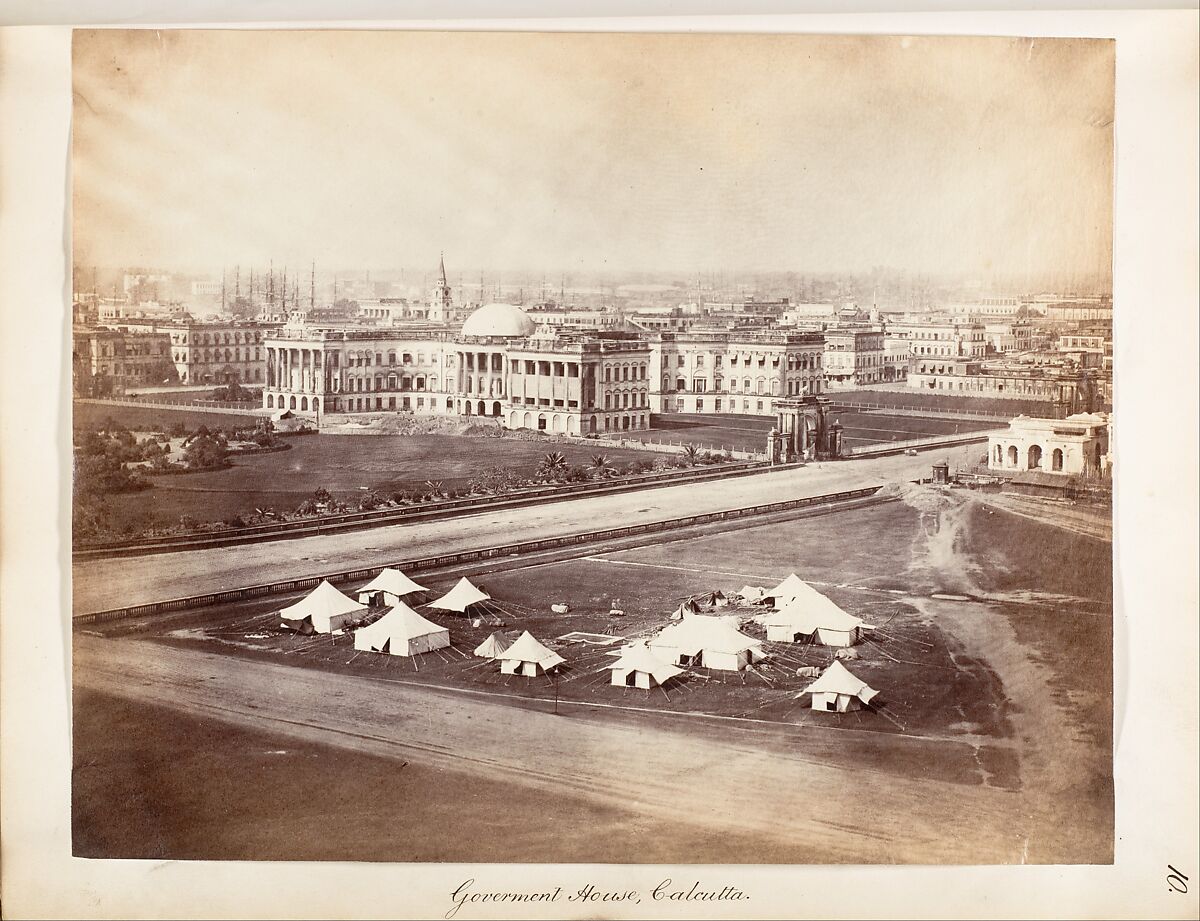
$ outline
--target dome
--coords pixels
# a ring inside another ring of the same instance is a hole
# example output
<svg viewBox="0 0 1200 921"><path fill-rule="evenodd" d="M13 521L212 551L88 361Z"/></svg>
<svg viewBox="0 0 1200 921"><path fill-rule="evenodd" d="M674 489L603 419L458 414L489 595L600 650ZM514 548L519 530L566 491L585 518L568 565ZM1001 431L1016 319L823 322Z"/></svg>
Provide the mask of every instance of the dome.
<svg viewBox="0 0 1200 921"><path fill-rule="evenodd" d="M491 303L476 309L465 321L461 331L464 336L496 337L513 338L530 336L535 331L535 323L522 309L514 305L499 303Z"/></svg>

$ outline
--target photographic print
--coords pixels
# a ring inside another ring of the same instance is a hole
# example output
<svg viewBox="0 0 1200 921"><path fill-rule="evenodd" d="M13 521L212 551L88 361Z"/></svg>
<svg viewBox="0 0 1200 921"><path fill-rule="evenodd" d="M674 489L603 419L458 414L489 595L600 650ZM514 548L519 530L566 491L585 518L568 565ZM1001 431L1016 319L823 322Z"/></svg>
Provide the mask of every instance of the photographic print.
<svg viewBox="0 0 1200 921"><path fill-rule="evenodd" d="M864 35L98 29L73 33L72 181L72 853L87 858L581 864L1110 864L1113 860L1113 186L1114 42L1103 39ZM660 898L736 902L733 892L669 882ZM464 887L453 905L496 895Z"/></svg>

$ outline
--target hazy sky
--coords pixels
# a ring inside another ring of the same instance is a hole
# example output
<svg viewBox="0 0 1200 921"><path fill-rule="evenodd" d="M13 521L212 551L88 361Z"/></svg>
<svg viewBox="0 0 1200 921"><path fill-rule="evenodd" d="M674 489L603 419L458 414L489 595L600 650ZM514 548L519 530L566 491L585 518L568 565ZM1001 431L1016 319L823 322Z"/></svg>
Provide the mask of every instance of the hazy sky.
<svg viewBox="0 0 1200 921"><path fill-rule="evenodd" d="M75 259L79 265L150 265L179 270L266 263L376 269L435 264L440 249L450 265L555 271L708 270L856 271L879 265L932 273L1106 273L1111 260L1113 45L1104 41L1039 39L330 32L146 31L76 32L73 178Z"/></svg>

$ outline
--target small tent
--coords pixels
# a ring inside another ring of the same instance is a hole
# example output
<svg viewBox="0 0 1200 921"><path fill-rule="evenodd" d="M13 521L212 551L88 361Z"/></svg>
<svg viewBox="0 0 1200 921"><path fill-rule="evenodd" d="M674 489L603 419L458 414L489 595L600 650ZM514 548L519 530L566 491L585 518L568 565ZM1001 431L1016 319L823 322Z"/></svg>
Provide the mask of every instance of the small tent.
<svg viewBox="0 0 1200 921"><path fill-rule="evenodd" d="M737 593L737 597L745 603L754 604L758 604L762 602L766 596L766 588L759 586L753 586L745 585Z"/></svg>
<svg viewBox="0 0 1200 921"><path fill-rule="evenodd" d="M699 607L693 599L689 598L680 604L671 615L671 620L680 620L686 614L694 614L699 611Z"/></svg>
<svg viewBox="0 0 1200 921"><path fill-rule="evenodd" d="M810 694L812 698L812 709L821 711L842 712L859 709L870 702L878 693L844 667L839 661L835 661L801 694Z"/></svg>
<svg viewBox="0 0 1200 921"><path fill-rule="evenodd" d="M737 629L735 617L712 617L685 613L678 622L670 625L648 641L647 646L657 656L679 666L696 666L724 670L740 670L766 657L761 641L743 634Z"/></svg>
<svg viewBox="0 0 1200 921"><path fill-rule="evenodd" d="M368 607L346 596L324 579L312 592L299 602L280 610L279 615L283 626L304 633L331 633L338 632L361 617Z"/></svg>
<svg viewBox="0 0 1200 921"><path fill-rule="evenodd" d="M513 644L513 640L501 632L496 631L489 635L474 651L474 655L480 657L488 659L496 659Z"/></svg>
<svg viewBox="0 0 1200 921"><path fill-rule="evenodd" d="M390 606L394 606L401 602L414 603L422 600L426 589L395 568L385 568L370 582L358 590L358 599L360 603L375 605L380 604Z"/></svg>
<svg viewBox="0 0 1200 921"><path fill-rule="evenodd" d="M526 630L521 636L499 655L495 657L501 662L501 673L531 677L548 672L565 660L543 645Z"/></svg>
<svg viewBox="0 0 1200 921"><path fill-rule="evenodd" d="M618 661L606 667L612 670L611 684L615 685L635 687L646 689L656 686L660 686L678 675L683 674L684 670L659 658L643 643L635 643L620 649Z"/></svg>
<svg viewBox="0 0 1200 921"><path fill-rule="evenodd" d="M356 649L402 656L411 656L450 646L449 630L426 619L401 601L389 609L382 617L370 624L355 631L354 642Z"/></svg>
<svg viewBox="0 0 1200 921"><path fill-rule="evenodd" d="M831 600L806 583L801 583L804 587L796 592L792 599L779 610L757 619L767 627L767 640L779 642L795 642L802 638L809 639L822 645L834 647L849 647L861 641L863 631L874 628L842 609Z"/></svg>
<svg viewBox="0 0 1200 921"><path fill-rule="evenodd" d="M490 600L490 596L472 584L466 577L462 577L449 592L429 604L433 608L465 614L473 606L481 602Z"/></svg>

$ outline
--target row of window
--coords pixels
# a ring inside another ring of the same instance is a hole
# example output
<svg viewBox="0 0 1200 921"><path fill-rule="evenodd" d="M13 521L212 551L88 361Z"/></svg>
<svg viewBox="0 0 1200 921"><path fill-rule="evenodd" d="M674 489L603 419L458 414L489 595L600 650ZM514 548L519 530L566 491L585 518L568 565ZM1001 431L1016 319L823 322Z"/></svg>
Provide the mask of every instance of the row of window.
<svg viewBox="0 0 1200 921"><path fill-rule="evenodd" d="M711 404L706 404L705 398L696 398L693 405L689 408L687 400L681 398L677 399L674 404L675 412L691 412L702 413L706 411L706 406L711 406L713 412L743 413L748 414L756 413L760 414L769 409L763 400L752 401L747 399L725 399L718 397L713 400ZM664 409L668 408L667 404L664 404Z"/></svg>
<svg viewBox="0 0 1200 921"><path fill-rule="evenodd" d="M262 331L235 331L231 333L194 333L191 345L213 345L247 343L258 343L262 341ZM184 333L171 333L171 343L178 345L188 345L188 335Z"/></svg>
<svg viewBox="0 0 1200 921"><path fill-rule="evenodd" d="M787 353L787 366L789 370L807 369L811 366L820 367L820 355ZM728 356L730 367L737 367L740 360L747 368L752 367L756 359L758 367L765 367L767 363L767 356L763 355L753 356L748 354ZM701 353L693 355L693 367L703 369L706 365L706 356ZM719 368L723 367L724 356L716 354L713 358L713 368ZM686 366L686 354L676 354L676 366L681 368ZM771 354L770 359L771 367L778 367L780 363L780 354Z"/></svg>
<svg viewBox="0 0 1200 921"><path fill-rule="evenodd" d="M261 361L261 351L258 347L253 350L253 359L249 348L245 349L244 356L242 348L225 349L223 353L220 349L213 350L196 348L191 354L191 359L196 362L225 361ZM175 352L173 358L176 363L185 363L189 361L189 352Z"/></svg>

